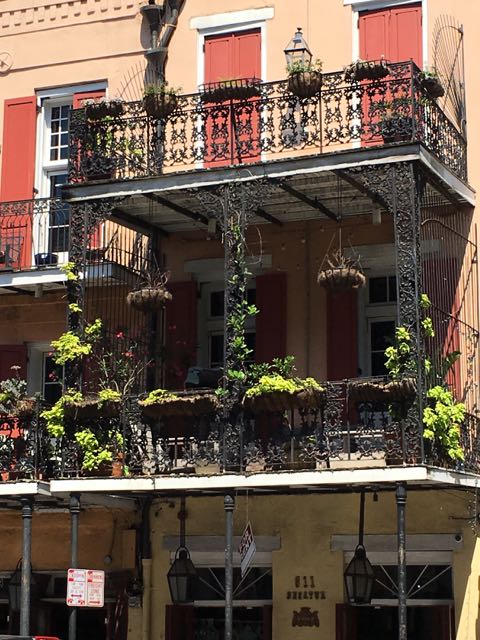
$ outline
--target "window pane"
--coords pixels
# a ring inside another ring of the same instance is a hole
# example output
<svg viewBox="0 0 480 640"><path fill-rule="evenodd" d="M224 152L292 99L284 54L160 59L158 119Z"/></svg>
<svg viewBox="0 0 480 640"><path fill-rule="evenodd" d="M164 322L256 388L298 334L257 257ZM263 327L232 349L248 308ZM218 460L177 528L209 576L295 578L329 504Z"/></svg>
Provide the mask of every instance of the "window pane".
<svg viewBox="0 0 480 640"><path fill-rule="evenodd" d="M210 361L209 366L213 368L223 366L224 354L224 339L223 334L215 334L210 336Z"/></svg>
<svg viewBox="0 0 480 640"><path fill-rule="evenodd" d="M369 303L379 303L388 301L387 284L387 277L378 277L374 278L369 278Z"/></svg>
<svg viewBox="0 0 480 640"><path fill-rule="evenodd" d="M372 322L371 327L371 345L372 351L379 350L385 350L386 347L392 345L394 340L395 325L395 321L381 321L377 322Z"/></svg>
<svg viewBox="0 0 480 640"><path fill-rule="evenodd" d="M210 294L210 317L223 317L224 313L224 291L215 291Z"/></svg>
<svg viewBox="0 0 480 640"><path fill-rule="evenodd" d="M390 276L389 279L389 300L396 303L397 297L396 276Z"/></svg>

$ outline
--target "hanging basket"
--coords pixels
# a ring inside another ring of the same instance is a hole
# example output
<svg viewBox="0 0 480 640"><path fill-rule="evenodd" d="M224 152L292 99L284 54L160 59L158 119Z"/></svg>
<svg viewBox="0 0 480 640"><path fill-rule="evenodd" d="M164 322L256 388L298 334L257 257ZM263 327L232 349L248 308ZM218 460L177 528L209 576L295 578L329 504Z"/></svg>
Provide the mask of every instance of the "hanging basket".
<svg viewBox="0 0 480 640"><path fill-rule="evenodd" d="M220 103L229 100L246 100L253 97L258 97L261 93L261 81L256 78L241 78L239 79L225 80L202 85L200 88L201 99L205 102L210 103Z"/></svg>
<svg viewBox="0 0 480 640"><path fill-rule="evenodd" d="M428 77L422 77L420 81L421 86L429 98L433 100L444 96L445 91L439 79L435 77L430 76Z"/></svg>
<svg viewBox="0 0 480 640"><path fill-rule="evenodd" d="M145 312L150 312L155 311L163 307L166 302L172 299L172 295L165 287L146 287L129 292L127 296L127 304L131 307L138 311Z"/></svg>
<svg viewBox="0 0 480 640"><path fill-rule="evenodd" d="M346 81L378 80L383 78L390 74L390 69L386 60L378 60L376 61L358 61L348 66L345 70L344 76Z"/></svg>
<svg viewBox="0 0 480 640"><path fill-rule="evenodd" d="M100 121L107 117L120 117L124 112L124 102L115 100L109 102L107 101L93 102L85 106L86 118L91 121Z"/></svg>
<svg viewBox="0 0 480 640"><path fill-rule="evenodd" d="M316 95L320 92L322 84L322 74L318 71L305 71L301 72L291 73L288 78L287 88L290 92L300 98L310 98Z"/></svg>
<svg viewBox="0 0 480 640"><path fill-rule="evenodd" d="M329 268L319 270L317 280L319 284L334 293L347 291L353 289L357 289L365 286L366 282L365 276L358 268L352 267L327 267Z"/></svg>
<svg viewBox="0 0 480 640"><path fill-rule="evenodd" d="M177 107L178 100L176 95L167 93L159 93L155 94L147 95L143 98L143 107L148 116L158 119L165 119L169 117Z"/></svg>

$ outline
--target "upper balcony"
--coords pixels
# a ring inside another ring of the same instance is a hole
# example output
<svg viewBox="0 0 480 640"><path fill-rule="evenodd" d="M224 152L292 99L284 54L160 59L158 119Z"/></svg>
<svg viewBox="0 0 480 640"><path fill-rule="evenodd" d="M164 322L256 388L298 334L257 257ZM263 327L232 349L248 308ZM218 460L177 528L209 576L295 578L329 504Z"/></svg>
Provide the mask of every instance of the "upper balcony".
<svg viewBox="0 0 480 640"><path fill-rule="evenodd" d="M390 74L382 79L357 81L346 78L343 71L323 73L321 87L312 97L298 97L287 80L265 83L253 80L222 82L204 87L201 93L177 96L154 116L147 115L143 102L127 102L116 114L91 118L83 107L72 112L71 122L70 167L69 179L71 196L75 185L90 186L95 193L115 193L115 183L181 172L203 172L222 167L248 167L250 175L274 162L302 160L335 154L351 152L351 164L363 160L400 156L400 148L412 145L425 150L454 176L464 182L467 178L466 140L425 87L420 71L413 62L389 64ZM111 189L100 188L101 183L110 183Z"/></svg>

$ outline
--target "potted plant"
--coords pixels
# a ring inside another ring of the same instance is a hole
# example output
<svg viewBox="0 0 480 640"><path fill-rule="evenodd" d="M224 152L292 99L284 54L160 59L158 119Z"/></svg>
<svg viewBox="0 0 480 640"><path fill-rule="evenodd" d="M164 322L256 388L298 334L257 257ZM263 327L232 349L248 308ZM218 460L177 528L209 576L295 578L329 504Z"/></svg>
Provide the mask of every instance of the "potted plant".
<svg viewBox="0 0 480 640"><path fill-rule="evenodd" d="M97 476L102 475L117 477L121 477L124 471L123 460L123 448L124 440L122 435L118 429L110 429L106 432L100 430L95 432L89 428L85 428L75 432L74 438L80 450L81 464L81 469L87 475Z"/></svg>
<svg viewBox="0 0 480 640"><path fill-rule="evenodd" d="M311 98L319 93L322 85L322 62L318 59L313 62L295 61L288 65L287 69L288 75L288 81L287 86L289 91L300 98Z"/></svg>
<svg viewBox="0 0 480 640"><path fill-rule="evenodd" d="M98 121L108 117L112 118L121 116L124 112L124 102L120 98L116 98L109 100L105 98L101 98L100 100L86 100L84 103L86 116L89 121Z"/></svg>
<svg viewBox="0 0 480 640"><path fill-rule="evenodd" d="M167 82L163 82L156 84L149 84L144 87L143 106L147 115L156 119L167 119L177 107L179 93L181 92L181 87L177 88L169 87Z"/></svg>
<svg viewBox="0 0 480 640"><path fill-rule="evenodd" d="M440 81L436 70L434 67L429 70L424 70L419 73L418 77L421 86L427 95L429 99L434 100L443 96L444 96L445 92L443 86Z"/></svg>
<svg viewBox="0 0 480 640"><path fill-rule="evenodd" d="M246 100L250 98L259 96L261 93L261 80L254 77L252 78L232 78L220 79L219 81L205 84L200 86L200 92L202 100L209 103L217 102L218 103L230 100Z"/></svg>
<svg viewBox="0 0 480 640"><path fill-rule="evenodd" d="M170 273L156 269L145 273L140 287L131 291L127 295L127 304L135 309L146 313L155 311L163 307L166 301L172 300L172 295L166 288Z"/></svg>
<svg viewBox="0 0 480 640"><path fill-rule="evenodd" d="M347 66L344 70L344 76L346 81L378 80L383 78L390 74L390 70L387 61L383 59L370 61L365 61L360 59Z"/></svg>
<svg viewBox="0 0 480 640"><path fill-rule="evenodd" d="M320 268L317 278L317 282L322 286L335 293L356 289L364 286L366 282L365 276L361 271L357 260L344 255L343 251L340 249L329 256L325 257L327 265Z"/></svg>

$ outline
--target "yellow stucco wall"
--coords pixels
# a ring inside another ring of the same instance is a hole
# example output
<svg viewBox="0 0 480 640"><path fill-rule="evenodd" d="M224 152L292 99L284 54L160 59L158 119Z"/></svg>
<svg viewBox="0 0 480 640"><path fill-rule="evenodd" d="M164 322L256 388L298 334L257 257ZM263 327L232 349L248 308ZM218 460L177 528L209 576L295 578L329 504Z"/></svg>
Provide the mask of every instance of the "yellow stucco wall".
<svg viewBox="0 0 480 640"><path fill-rule="evenodd" d="M344 601L343 586L343 552L331 550L331 536L341 534L357 535L358 529L359 495L347 494L332 495L247 497L237 496L234 518L234 535L241 535L248 518L252 524L254 535L279 536L282 548L272 553L273 591L273 637L277 640L291 640L293 634L303 640L332 640L335 636L335 605ZM453 570L456 622L458 627L457 640L471 640L478 637L478 575L480 568L480 546L467 521L460 519L470 517L469 504L474 495L459 492L438 490L427 492L409 492L407 499L407 534L429 534L462 533L463 547L453 552ZM151 637L164 639L164 610L170 599L166 577L170 553L163 548L164 535L178 535L178 518L179 500L175 500L175 508L171 509L160 501L153 505L151 513L153 568ZM187 536L224 535L223 498L187 498ZM301 606L302 601L287 599L287 591L294 589L294 580L297 575L314 576L317 588L326 592L325 600L302 602L318 612L321 627L307 627L292 629L292 613ZM371 494L367 494L366 507L365 534L397 534L395 493L380 492L378 502L373 502ZM138 631L132 633L129 640L138 640Z"/></svg>

